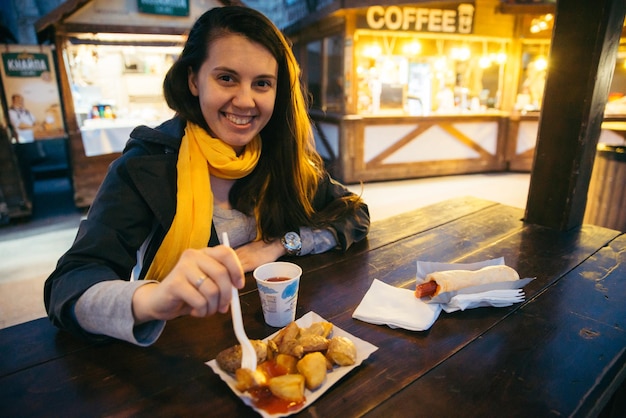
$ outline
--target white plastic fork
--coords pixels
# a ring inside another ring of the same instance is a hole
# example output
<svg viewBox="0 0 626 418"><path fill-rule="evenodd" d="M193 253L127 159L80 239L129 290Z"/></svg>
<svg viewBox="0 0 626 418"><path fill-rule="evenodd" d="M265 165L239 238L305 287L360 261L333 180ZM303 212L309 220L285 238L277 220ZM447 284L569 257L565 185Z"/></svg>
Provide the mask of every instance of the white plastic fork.
<svg viewBox="0 0 626 418"><path fill-rule="evenodd" d="M255 349L247 336L244 329L239 296L237 288L233 286L232 288L231 305L231 312L233 323L234 332L241 347L242 354L241 367L246 368L255 372L257 365L257 357ZM225 231L222 235L222 241L223 245L230 247L228 235Z"/></svg>

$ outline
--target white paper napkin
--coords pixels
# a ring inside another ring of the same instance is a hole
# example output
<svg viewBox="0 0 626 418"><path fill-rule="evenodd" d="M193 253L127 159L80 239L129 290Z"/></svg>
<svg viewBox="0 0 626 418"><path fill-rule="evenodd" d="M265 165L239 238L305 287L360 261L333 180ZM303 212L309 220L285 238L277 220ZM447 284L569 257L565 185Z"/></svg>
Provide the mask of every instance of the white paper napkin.
<svg viewBox="0 0 626 418"><path fill-rule="evenodd" d="M377 325L386 325L392 328L401 328L414 331L421 331L429 329L438 317L442 309L441 304L428 304L414 296L414 290L398 288L375 279L353 314L353 318Z"/></svg>

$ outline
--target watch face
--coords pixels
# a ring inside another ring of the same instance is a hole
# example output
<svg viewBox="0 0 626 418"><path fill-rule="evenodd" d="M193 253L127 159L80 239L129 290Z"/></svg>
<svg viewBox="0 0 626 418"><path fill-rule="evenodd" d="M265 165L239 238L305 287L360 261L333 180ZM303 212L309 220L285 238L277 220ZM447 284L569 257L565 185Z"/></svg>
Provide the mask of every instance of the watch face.
<svg viewBox="0 0 626 418"><path fill-rule="evenodd" d="M296 254L300 251L302 246L300 238L298 234L294 232L289 232L284 235L283 243L285 248L289 254Z"/></svg>

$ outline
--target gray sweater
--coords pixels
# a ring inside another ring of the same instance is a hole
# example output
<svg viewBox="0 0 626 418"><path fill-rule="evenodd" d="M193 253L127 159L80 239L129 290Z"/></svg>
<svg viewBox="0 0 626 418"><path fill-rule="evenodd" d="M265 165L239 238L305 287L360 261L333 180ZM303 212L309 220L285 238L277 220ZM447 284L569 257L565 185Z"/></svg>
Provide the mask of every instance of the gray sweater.
<svg viewBox="0 0 626 418"><path fill-rule="evenodd" d="M75 307L75 312L76 319L82 328L89 333L108 336L142 346L152 345L159 337L165 326L165 321L152 321L135 327L132 309L132 295L138 287L154 281L139 280L128 281L122 280L116 280L97 283L86 291L78 300ZM213 220L219 238L224 230L228 232L230 243L234 248L252 241L256 238L256 223L254 219L243 214L236 210L228 210L215 206ZM300 232L302 243L301 255L320 253L330 250L336 246L336 239L334 233L330 229L320 230L312 230L308 228L300 228ZM138 255L138 264L144 258L140 251Z"/></svg>

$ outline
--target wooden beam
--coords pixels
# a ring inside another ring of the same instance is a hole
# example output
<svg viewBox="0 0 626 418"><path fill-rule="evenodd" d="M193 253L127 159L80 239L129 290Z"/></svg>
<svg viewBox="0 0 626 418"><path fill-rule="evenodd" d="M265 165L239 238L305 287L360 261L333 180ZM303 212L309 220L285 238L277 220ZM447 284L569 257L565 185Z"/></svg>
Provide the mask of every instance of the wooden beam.
<svg viewBox="0 0 626 418"><path fill-rule="evenodd" d="M93 0L68 0L61 3L61 4L44 16L38 19L34 24L36 32L38 33L42 32L51 26L57 24L83 7Z"/></svg>
<svg viewBox="0 0 626 418"><path fill-rule="evenodd" d="M81 33L110 33L133 34L173 35L182 35L188 33L189 29L188 27L176 27L154 26L120 25L92 23L77 23L67 22L62 24L63 30L65 33L72 34Z"/></svg>
<svg viewBox="0 0 626 418"><path fill-rule="evenodd" d="M536 4L531 3L527 4L501 4L498 9L500 13L513 14L539 14L554 13L555 8L555 4Z"/></svg>
<svg viewBox="0 0 626 418"><path fill-rule="evenodd" d="M565 231L582 224L593 163L616 58L626 7L624 0L569 0L557 2L555 21L549 58L550 64L546 81L534 162L532 171L525 218L526 222Z"/></svg>

